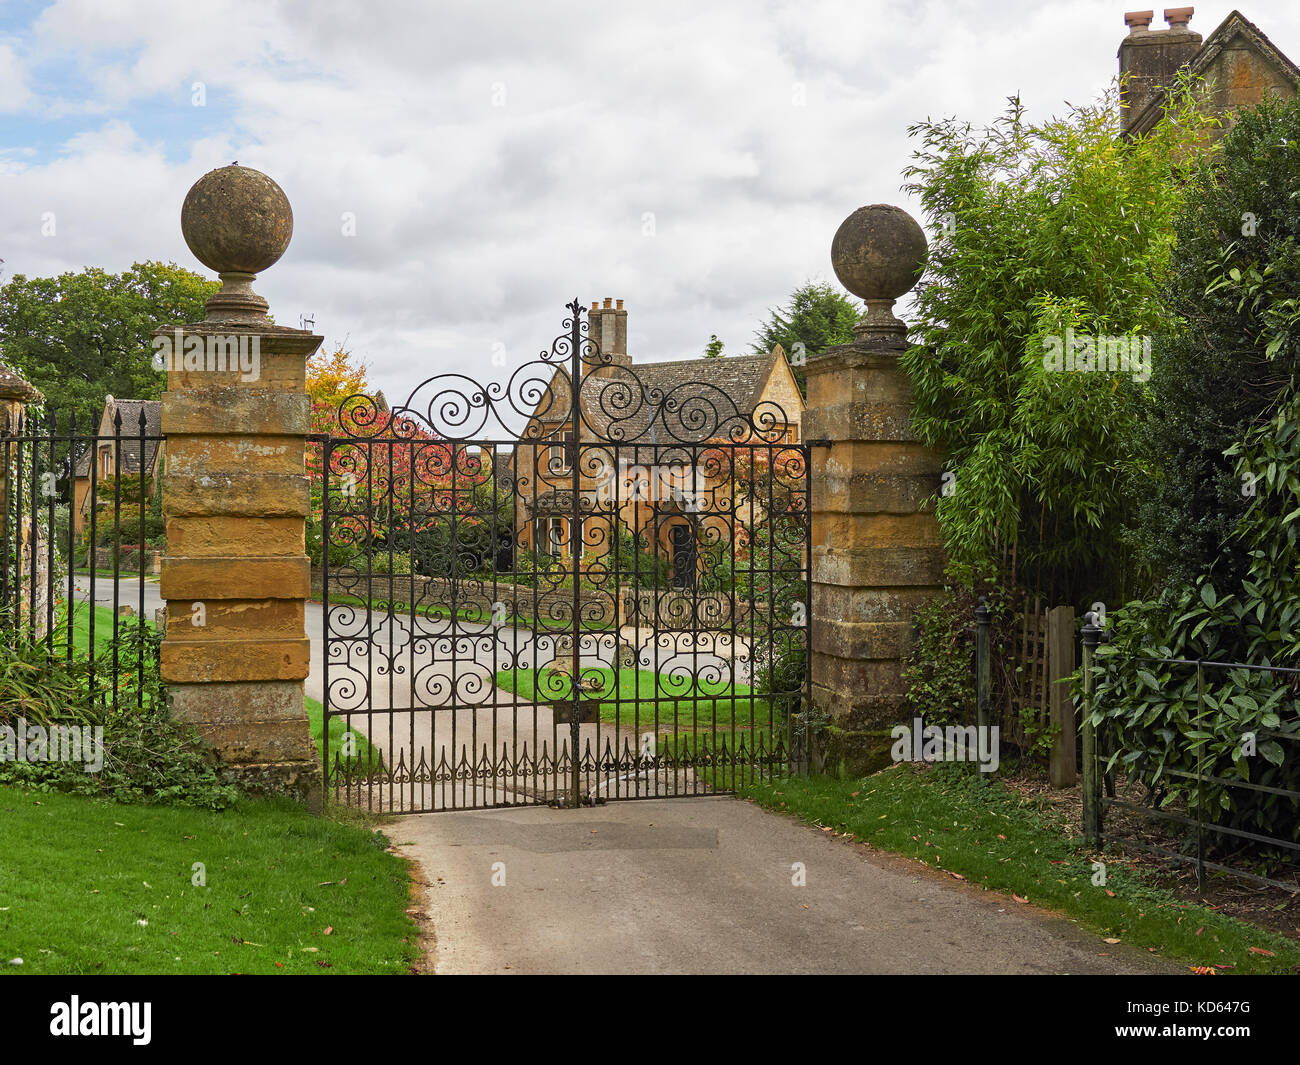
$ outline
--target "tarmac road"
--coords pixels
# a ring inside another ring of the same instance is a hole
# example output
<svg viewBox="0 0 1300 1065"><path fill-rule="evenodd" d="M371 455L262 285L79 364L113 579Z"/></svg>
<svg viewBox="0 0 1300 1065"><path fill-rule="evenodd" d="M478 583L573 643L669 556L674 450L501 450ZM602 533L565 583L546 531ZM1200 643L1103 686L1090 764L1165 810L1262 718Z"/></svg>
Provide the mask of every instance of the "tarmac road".
<svg viewBox="0 0 1300 1065"><path fill-rule="evenodd" d="M1114 974L1182 971L1174 964L1082 931L1067 920L923 869L918 864L876 852L734 798L711 797L620 802L574 810L532 808L405 815L385 830L405 855L419 861L428 880L428 908L436 940L431 970L437 973L615 973ZM804 863L806 886L794 887L794 863Z"/></svg>

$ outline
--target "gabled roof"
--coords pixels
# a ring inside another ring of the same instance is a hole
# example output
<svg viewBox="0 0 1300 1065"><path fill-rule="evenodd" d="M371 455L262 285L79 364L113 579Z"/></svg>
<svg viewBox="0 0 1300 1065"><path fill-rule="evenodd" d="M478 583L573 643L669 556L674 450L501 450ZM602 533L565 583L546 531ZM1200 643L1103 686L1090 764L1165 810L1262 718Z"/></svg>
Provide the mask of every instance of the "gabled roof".
<svg viewBox="0 0 1300 1065"><path fill-rule="evenodd" d="M161 401L115 399L109 396L105 402L104 413L95 431L100 434L96 446L112 442L116 432L114 426L117 414L121 416L121 470L122 474L139 475L141 471L140 456L141 446L141 412L144 414L145 475L153 475L160 440L153 439L161 436ZM89 477L93 447L86 447L76 461L75 476L79 478Z"/></svg>
<svg viewBox="0 0 1300 1065"><path fill-rule="evenodd" d="M778 345L771 353L619 365L603 368L583 380L583 408L585 425L598 439L623 443L659 444L692 443L723 437L751 417L776 366L786 356ZM548 424L566 419L570 408L568 372L559 366L538 408L537 419ZM800 411L785 411L785 417L793 424ZM632 389L642 392L640 398L631 394Z"/></svg>
<svg viewBox="0 0 1300 1065"><path fill-rule="evenodd" d="M1258 54L1274 67L1283 78L1294 85L1300 78L1300 68L1275 46L1261 30L1237 11L1233 10L1203 42L1199 50L1185 65L1185 69L1194 76L1203 76L1224 49L1239 35ZM1132 119L1127 131L1128 136L1140 135L1152 129L1161 120L1168 93L1158 93L1149 100Z"/></svg>

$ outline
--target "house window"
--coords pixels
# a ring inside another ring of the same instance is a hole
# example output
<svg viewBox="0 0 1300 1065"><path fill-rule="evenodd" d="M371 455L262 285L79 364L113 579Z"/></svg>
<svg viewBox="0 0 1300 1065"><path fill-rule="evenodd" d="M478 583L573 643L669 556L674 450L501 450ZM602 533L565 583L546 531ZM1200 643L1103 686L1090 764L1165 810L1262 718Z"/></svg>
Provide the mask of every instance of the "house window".
<svg viewBox="0 0 1300 1065"><path fill-rule="evenodd" d="M565 429L557 434L556 439L563 442L546 447L544 460L546 473L553 474L569 472L576 461L576 445L573 431Z"/></svg>
<svg viewBox="0 0 1300 1065"><path fill-rule="evenodd" d="M545 517L536 519L535 528L535 551L557 559L562 556L564 541L564 524L563 519L556 517Z"/></svg>
<svg viewBox="0 0 1300 1065"><path fill-rule="evenodd" d="M573 523L561 517L550 516L535 519L534 538L534 547L537 552L558 559L565 557L572 557L575 545L581 551L582 522ZM569 534L570 526L574 531L573 538Z"/></svg>

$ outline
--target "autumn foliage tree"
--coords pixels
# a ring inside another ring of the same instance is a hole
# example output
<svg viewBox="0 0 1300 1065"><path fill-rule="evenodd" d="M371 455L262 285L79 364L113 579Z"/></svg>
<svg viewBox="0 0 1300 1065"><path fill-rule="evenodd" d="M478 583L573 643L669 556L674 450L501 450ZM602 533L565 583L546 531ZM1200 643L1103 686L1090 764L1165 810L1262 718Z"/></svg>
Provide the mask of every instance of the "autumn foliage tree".
<svg viewBox="0 0 1300 1065"><path fill-rule="evenodd" d="M312 356L307 366L307 389L311 399L312 438L307 455L312 507L307 530L308 553L316 566L324 555L326 437L330 437L328 554L331 566L351 566L370 572L466 573L479 568L496 555L498 542L512 537L513 509L502 486L496 485L491 458L454 446L411 419L368 397L368 367L342 348Z"/></svg>

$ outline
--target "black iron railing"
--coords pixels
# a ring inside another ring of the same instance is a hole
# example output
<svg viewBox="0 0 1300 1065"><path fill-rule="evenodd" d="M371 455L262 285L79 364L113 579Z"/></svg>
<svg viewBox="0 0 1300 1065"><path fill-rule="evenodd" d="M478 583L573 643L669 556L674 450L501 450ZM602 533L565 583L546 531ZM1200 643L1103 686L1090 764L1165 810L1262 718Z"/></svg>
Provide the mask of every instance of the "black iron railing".
<svg viewBox="0 0 1300 1065"><path fill-rule="evenodd" d="M119 408L106 424L79 423L76 416L27 415L0 434L0 638L9 652L39 665L41 647L48 667L60 665L81 679L86 709L117 709L143 705L161 692L156 665L161 627L158 569L163 547L159 487L164 441L142 407L127 425ZM0 680L0 712L20 705L17 690L6 693Z"/></svg>
<svg viewBox="0 0 1300 1065"><path fill-rule="evenodd" d="M1083 676L1084 698L1082 731L1083 809L1084 835L1090 844L1099 847L1111 842L1162 859L1177 867L1195 863L1199 896L1205 896L1207 872L1211 871L1300 894L1300 844L1293 829L1300 817L1300 790L1248 779L1254 759L1242 758L1243 776L1228 777L1210 771L1208 745L1223 727L1215 722L1215 707L1207 698L1207 673L1235 670L1300 678L1300 669L1242 662L1183 658L1109 657L1107 665L1122 668L1154 665L1196 670L1196 736L1178 733L1183 761L1195 761L1195 771L1156 763L1152 751L1120 747L1114 730L1100 731L1093 721L1096 695L1096 650L1106 634L1090 620L1083 630ZM1227 824L1220 812L1211 813L1207 788L1228 795L1247 792L1272 795L1291 804L1289 819L1283 806L1271 827L1272 834ZM1255 748L1270 740L1284 742L1283 762L1300 758L1300 721L1294 714L1274 728L1252 728L1247 741ZM1235 841L1252 851L1257 867L1273 875L1210 859ZM1132 830L1107 815L1122 810L1136 818L1136 823L1155 823L1164 829L1159 843L1138 839ZM1122 765L1127 768L1127 780L1139 788L1138 802L1128 793L1117 795L1113 767ZM1174 790L1160 786L1161 777L1187 785ZM1231 737L1235 743L1248 738L1235 733ZM1289 820L1293 830L1289 835L1282 834ZM1171 796L1182 796L1183 801L1169 801Z"/></svg>

